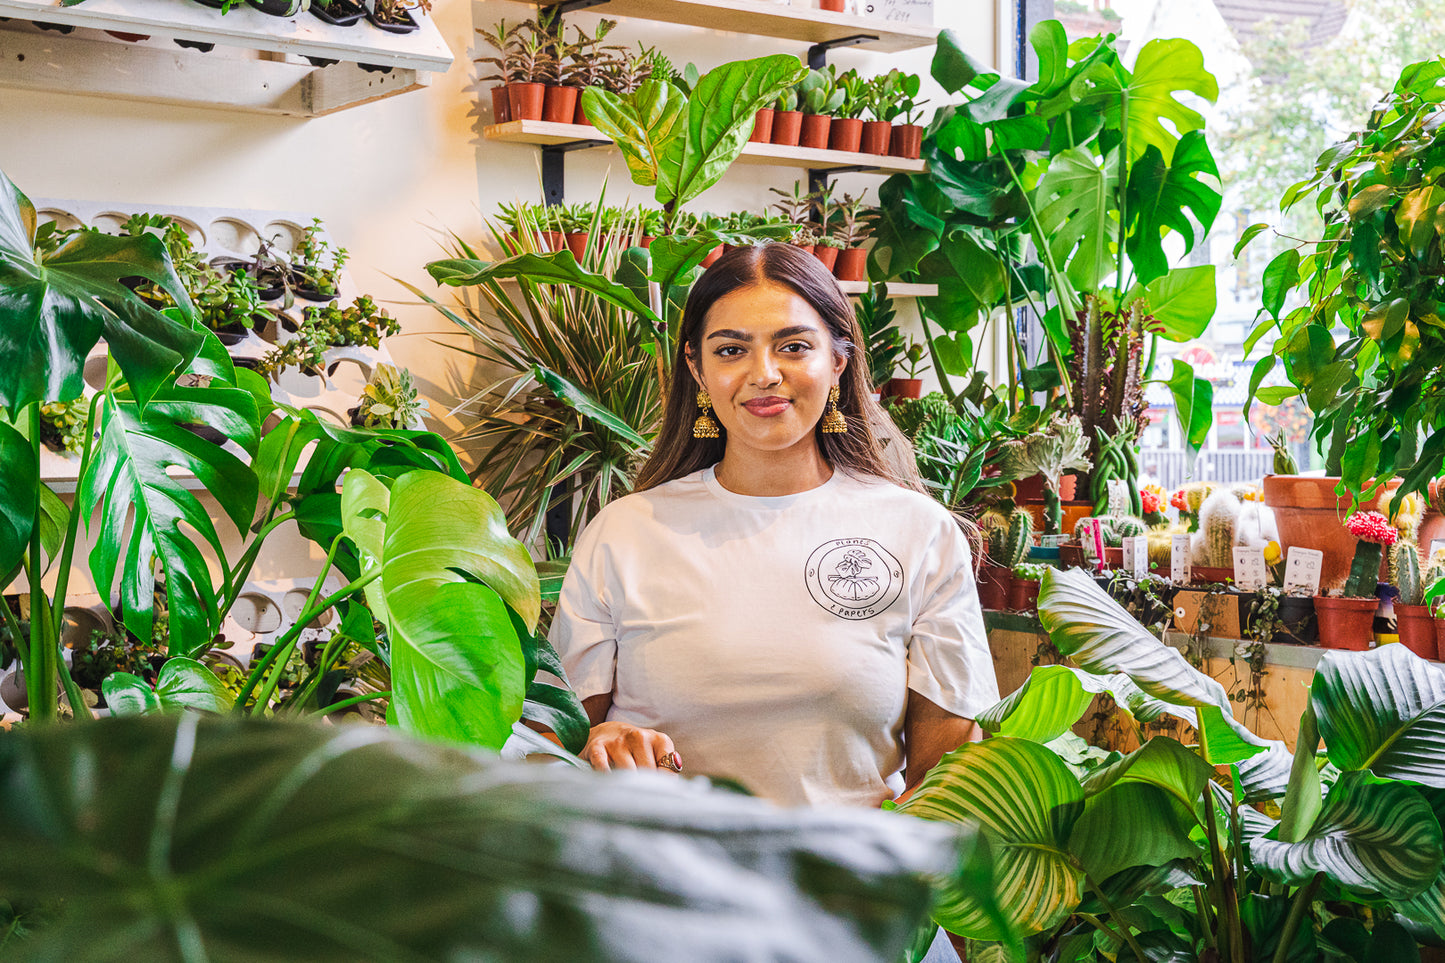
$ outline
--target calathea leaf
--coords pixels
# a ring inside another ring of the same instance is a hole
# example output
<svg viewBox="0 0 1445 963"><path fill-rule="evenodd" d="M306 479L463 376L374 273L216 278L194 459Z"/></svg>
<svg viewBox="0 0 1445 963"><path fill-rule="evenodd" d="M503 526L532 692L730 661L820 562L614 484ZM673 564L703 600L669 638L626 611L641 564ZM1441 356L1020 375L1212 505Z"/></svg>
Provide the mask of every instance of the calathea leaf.
<svg viewBox="0 0 1445 963"><path fill-rule="evenodd" d="M1445 790L1445 759L1439 749L1445 736L1445 672L1436 664L1420 658L1402 646L1384 646L1358 654L1327 650L1318 667L1311 685L1311 704L1332 763L1343 770L1368 769L1379 777L1407 780Z"/></svg>
<svg viewBox="0 0 1445 963"><path fill-rule="evenodd" d="M192 329L193 307L158 238L151 236L121 238L90 231L77 234L57 250L42 256L33 248L38 219L30 200L0 171L0 317L5 318L6 336L0 340L0 406L15 412L33 402L71 398L83 394L82 368L88 353L103 336L142 405L197 353L202 336ZM145 303L120 281L139 276L162 286L177 302L186 321L174 321Z"/></svg>
<svg viewBox="0 0 1445 963"><path fill-rule="evenodd" d="M186 430L185 425L208 425L248 451L256 450L259 428L255 399L250 393L224 384L205 387L171 387L158 392L143 414L133 399L109 392L98 407L100 438L78 496L88 518L100 509L99 527L89 564L99 591L108 598L119 574L125 626L142 640L152 637L154 564L157 560L165 574L172 654L193 655L209 645L220 623L216 594L200 544L224 558L224 548L206 507L186 484L166 471L172 465L195 477L240 532L249 526L257 506L258 482L248 465L225 449Z"/></svg>
<svg viewBox="0 0 1445 963"><path fill-rule="evenodd" d="M655 186L662 157L668 152L672 140L682 136L687 100L683 93L666 81L648 79L629 95L621 96L599 87L589 87L582 92L581 99L584 112L597 129L614 141L623 153L634 182L644 186Z"/></svg>

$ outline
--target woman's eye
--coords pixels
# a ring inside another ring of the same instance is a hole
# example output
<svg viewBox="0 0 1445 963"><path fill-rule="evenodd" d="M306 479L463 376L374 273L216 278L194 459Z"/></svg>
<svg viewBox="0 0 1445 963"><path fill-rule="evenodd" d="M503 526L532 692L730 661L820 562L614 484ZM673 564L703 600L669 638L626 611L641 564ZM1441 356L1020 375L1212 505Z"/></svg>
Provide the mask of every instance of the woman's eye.
<svg viewBox="0 0 1445 963"><path fill-rule="evenodd" d="M782 351L793 353L801 353L810 350L812 346L806 342L792 342L783 346Z"/></svg>
<svg viewBox="0 0 1445 963"><path fill-rule="evenodd" d="M732 357L741 352L741 347L734 345L723 345L716 349L715 355L721 357Z"/></svg>

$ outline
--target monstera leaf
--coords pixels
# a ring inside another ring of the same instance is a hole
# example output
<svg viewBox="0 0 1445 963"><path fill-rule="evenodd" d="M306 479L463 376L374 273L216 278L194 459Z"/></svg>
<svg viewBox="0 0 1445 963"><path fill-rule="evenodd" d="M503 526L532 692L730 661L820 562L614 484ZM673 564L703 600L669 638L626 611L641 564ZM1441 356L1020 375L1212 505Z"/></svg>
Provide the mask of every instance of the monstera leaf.
<svg viewBox="0 0 1445 963"><path fill-rule="evenodd" d="M0 171L0 317L5 318L5 336L0 339L0 407L15 412L31 403L73 398L83 394L82 370L87 354L102 336L142 406L199 351L203 336L192 328L193 308L160 240L153 236L123 238L92 232L79 233L53 252L42 256L34 248L37 225L36 211L27 197ZM140 300L121 280L140 277L164 288L178 303L184 320L173 320Z"/></svg>
<svg viewBox="0 0 1445 963"><path fill-rule="evenodd" d="M1085 292L1095 290L1117 269L1117 258L1112 248L1117 232L1117 212L1113 194L1119 176L1117 151L1111 151L1101 164L1086 148L1070 148L1054 156L1036 189L1035 207L1039 224L1056 267L1063 271L1076 289Z"/></svg>
<svg viewBox="0 0 1445 963"><path fill-rule="evenodd" d="M396 479L389 489L372 474L359 469L348 472L343 488L343 526L361 553L363 572L382 572L366 589L374 612L385 613L391 645L392 713L405 732L499 749L522 712L527 683L524 650L508 610L518 613L524 632L534 629L540 610L540 586L529 554L506 531L503 511L487 494L435 471L411 471Z"/></svg>
<svg viewBox="0 0 1445 963"><path fill-rule="evenodd" d="M1183 238L1186 252L1194 248L1195 231L1188 215L1192 214L1202 240L1208 233L1220 209L1219 172L1201 130L1187 132L1179 141L1171 163L1166 163L1159 148L1152 143L1129 170L1127 190L1128 209L1132 221L1125 245L1139 283L1147 284L1165 275L1170 268L1161 242L1165 233L1172 230Z"/></svg>
<svg viewBox="0 0 1445 963"><path fill-rule="evenodd" d="M1106 121L1111 128L1118 129L1127 121L1130 166L1151 146L1157 148L1166 162L1172 162L1176 145L1184 134L1202 129L1205 123L1203 115L1179 101L1175 94L1185 91L1192 92L1212 104L1218 99L1218 85L1213 75L1204 68L1202 51L1186 39L1153 39L1140 48L1131 74L1122 77L1120 70L1096 71L1089 75L1095 86L1082 100L1102 107Z"/></svg>
<svg viewBox="0 0 1445 963"><path fill-rule="evenodd" d="M928 911L932 878L967 870L958 885L989 892L973 831L859 809L784 809L696 782L652 774L608 774L505 762L409 739L381 726L326 727L179 714L27 728L0 741L0 897L63 906L59 916L6 949L29 960L52 961L91 959L309 961L485 959L497 963L573 960L619 963L670 960L709 963L746 959L887 963L897 960Z"/></svg>
<svg viewBox="0 0 1445 963"><path fill-rule="evenodd" d="M651 80L643 82L632 94L621 96L598 87L589 87L581 93L583 111L596 128L614 141L623 153L634 183L644 186L655 186L663 157L671 150L672 142L683 135L687 101L683 93L667 81Z"/></svg>
<svg viewBox="0 0 1445 963"><path fill-rule="evenodd" d="M38 468L29 439L10 425L0 422L0 476L6 480L0 491L0 575L6 576L4 583L8 587L27 552L36 521L35 506L37 491L40 486Z"/></svg>

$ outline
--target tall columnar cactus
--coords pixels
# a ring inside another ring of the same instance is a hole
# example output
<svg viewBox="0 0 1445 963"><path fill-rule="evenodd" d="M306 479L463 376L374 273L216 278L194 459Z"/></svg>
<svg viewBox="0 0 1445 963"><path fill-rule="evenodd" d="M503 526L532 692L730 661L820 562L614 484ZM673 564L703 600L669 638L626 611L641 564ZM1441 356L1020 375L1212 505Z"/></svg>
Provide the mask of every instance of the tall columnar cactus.
<svg viewBox="0 0 1445 963"><path fill-rule="evenodd" d="M1400 539L1391 550L1390 567L1394 583L1399 591L1399 603L1407 605L1422 605L1424 597L1424 584L1422 580L1417 542L1406 539Z"/></svg>
<svg viewBox="0 0 1445 963"><path fill-rule="evenodd" d="M1024 560L1032 543L1033 531L1032 516L1022 506L1014 506L1008 511L992 510L979 520L987 535L988 555L995 564L1011 568Z"/></svg>
<svg viewBox="0 0 1445 963"><path fill-rule="evenodd" d="M1206 566L1225 568L1232 566L1236 529L1241 507L1240 501L1228 490L1221 489L1212 493L1203 502L1199 510L1199 529L1204 536Z"/></svg>
<svg viewBox="0 0 1445 963"><path fill-rule="evenodd" d="M1345 527L1359 540L1344 591L1345 597L1366 598L1374 596L1378 580L1383 548L1395 545L1398 532L1380 512L1356 512L1345 520Z"/></svg>

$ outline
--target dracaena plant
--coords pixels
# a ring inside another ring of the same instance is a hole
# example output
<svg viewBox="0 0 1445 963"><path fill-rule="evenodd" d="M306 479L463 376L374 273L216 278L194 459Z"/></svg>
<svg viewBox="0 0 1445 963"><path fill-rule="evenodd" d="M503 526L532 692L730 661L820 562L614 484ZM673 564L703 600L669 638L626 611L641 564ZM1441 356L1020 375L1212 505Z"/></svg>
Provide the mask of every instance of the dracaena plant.
<svg viewBox="0 0 1445 963"><path fill-rule="evenodd" d="M1081 570L1047 571L1038 597L1040 618L1054 643L1073 663L1036 667L1020 688L978 718L993 738L950 753L898 810L927 818L979 822L995 856L996 900L1037 958L1064 960L1306 961L1345 951L1350 959L1416 960L1414 932L1445 934L1445 882L1440 816L1445 809L1445 740L1436 721L1445 698L1445 670L1394 644L1366 652L1327 651L1316 671L1294 749L1256 736L1234 718L1225 688L1148 632ZM1193 745L1159 734L1128 754L1090 749L1068 731L1105 692L1139 724L1171 717L1194 732ZM993 940L995 927L972 901L979 895L956 890L939 902L934 918L956 933Z"/></svg>

